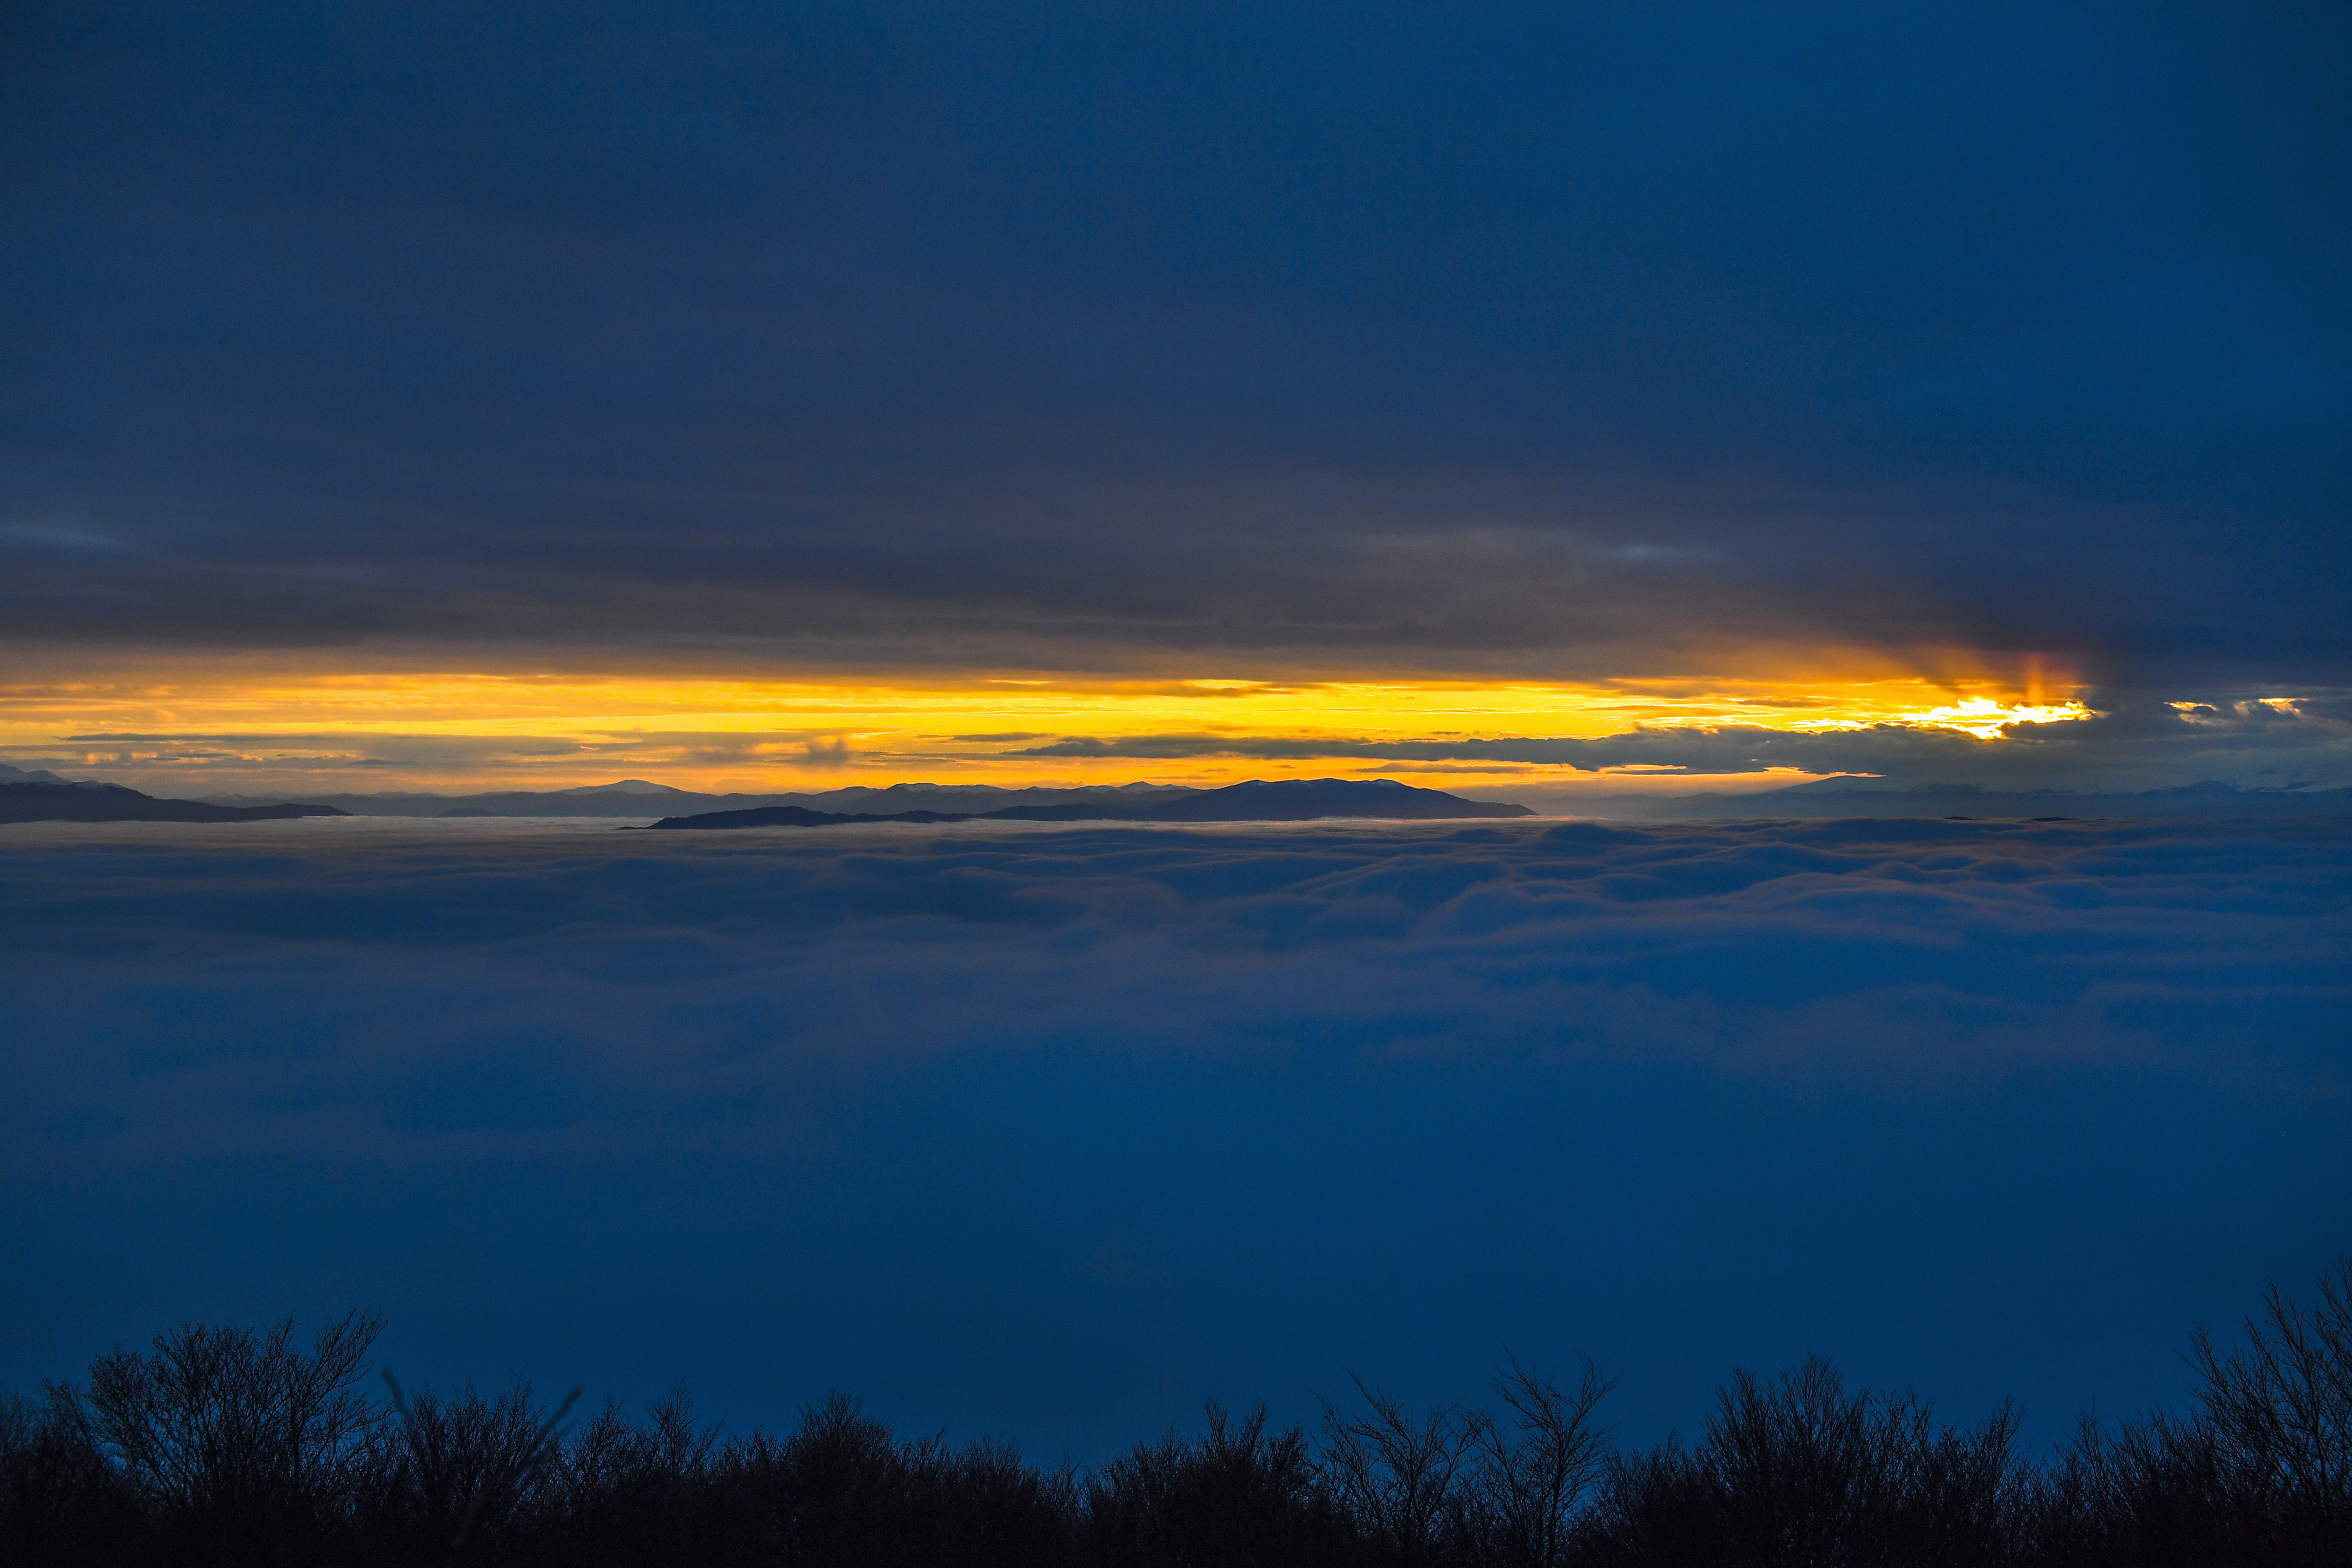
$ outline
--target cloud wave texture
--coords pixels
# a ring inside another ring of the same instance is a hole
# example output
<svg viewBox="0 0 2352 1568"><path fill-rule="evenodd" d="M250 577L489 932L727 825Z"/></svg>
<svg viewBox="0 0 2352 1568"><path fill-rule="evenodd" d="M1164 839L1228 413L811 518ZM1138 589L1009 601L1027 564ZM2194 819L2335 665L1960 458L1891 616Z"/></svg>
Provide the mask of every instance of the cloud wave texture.
<svg viewBox="0 0 2352 1568"><path fill-rule="evenodd" d="M14 829L0 871L0 959L16 1038L1 1119L12 1253L36 1261L5 1296L13 1382L187 1315L383 1306L410 1365L496 1376L520 1366L640 1395L683 1373L738 1419L773 1418L830 1381L858 1388L890 1415L1091 1450L1146 1434L1202 1395L1303 1402L1344 1363L1412 1390L1462 1390L1503 1344L1551 1358L1582 1348L1624 1367L1630 1430L1686 1421L1731 1360L1763 1365L1816 1346L1965 1405L2015 1392L2042 1430L2174 1387L2169 1349L2196 1318L2236 1313L2263 1274L2297 1275L2352 1239L2352 1163L2339 1147L2352 947L2352 824L1866 822L1634 828L1579 823L1258 829L842 830L698 840L500 825L285 824L260 831Z"/></svg>

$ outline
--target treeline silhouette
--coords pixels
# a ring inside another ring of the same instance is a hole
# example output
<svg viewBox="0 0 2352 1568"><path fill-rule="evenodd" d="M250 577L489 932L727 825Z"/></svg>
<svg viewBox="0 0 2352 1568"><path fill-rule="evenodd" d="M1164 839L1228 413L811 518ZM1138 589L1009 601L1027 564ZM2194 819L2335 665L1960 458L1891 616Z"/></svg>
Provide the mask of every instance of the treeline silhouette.
<svg viewBox="0 0 2352 1568"><path fill-rule="evenodd" d="M94 1362L86 1383L0 1400L0 1561L27 1564L772 1564L1164 1568L1292 1564L1357 1568L1609 1568L1715 1564L1760 1568L2352 1563L2352 1258L2327 1272L2308 1303L2271 1289L2263 1315L2227 1348L2200 1331L2187 1352L2196 1379L2188 1408L2083 1428L2040 1460L2021 1455L2007 1408L1972 1427L1946 1425L1911 1394L1848 1388L1818 1357L1769 1380L1736 1372L1695 1441L1620 1452L1599 1420L1610 1382L1590 1364L1566 1383L1513 1361L1495 1380L1491 1405L1414 1409L1361 1383L1310 1432L1210 1405L1200 1436L1170 1435L1090 1471L1035 1467L1005 1444L899 1438L840 1393L808 1407L788 1436L725 1436L677 1393L633 1419L615 1405L574 1420L575 1399L542 1404L529 1386L440 1394L368 1381L378 1321L355 1314L299 1343L290 1321L263 1331L190 1326Z"/></svg>

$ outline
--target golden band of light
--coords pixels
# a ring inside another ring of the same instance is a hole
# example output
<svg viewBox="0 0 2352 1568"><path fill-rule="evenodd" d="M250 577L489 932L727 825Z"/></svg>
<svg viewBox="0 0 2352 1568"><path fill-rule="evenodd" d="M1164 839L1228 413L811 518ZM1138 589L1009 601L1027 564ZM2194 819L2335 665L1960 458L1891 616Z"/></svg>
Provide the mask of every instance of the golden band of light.
<svg viewBox="0 0 2352 1568"><path fill-rule="evenodd" d="M1800 733L1891 724L1947 730L1996 742L2013 725L2088 717L2069 682L2046 677L1880 671L1827 679L1629 679L1603 682L1149 679L1007 674L857 683L478 672L299 674L247 669L20 682L0 688L0 758L57 760L117 776L163 772L227 788L265 780L336 789L563 787L635 774L696 789L785 789L926 777L1007 784L1143 777L1200 783L1335 771L1311 756L1276 761L1200 755L1160 759L1019 756L1020 750L1076 735L1108 742L1151 736L1200 736L1204 753L1220 742L1423 742L1602 737L1645 726L1750 726ZM1364 771L1559 776L1567 770L1531 764L1454 764L1439 762Z"/></svg>

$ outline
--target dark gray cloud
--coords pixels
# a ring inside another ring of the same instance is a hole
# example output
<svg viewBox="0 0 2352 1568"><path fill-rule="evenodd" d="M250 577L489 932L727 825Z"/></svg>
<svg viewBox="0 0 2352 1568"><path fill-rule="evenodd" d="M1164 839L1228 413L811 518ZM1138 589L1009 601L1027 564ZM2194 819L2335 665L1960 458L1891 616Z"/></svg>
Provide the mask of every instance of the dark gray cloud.
<svg viewBox="0 0 2352 1568"><path fill-rule="evenodd" d="M1336 7L664 6L13 7L0 86L1 621L16 637L224 645L558 642L632 657L1111 667L1161 662L1584 669L1681 658L1722 637L1957 643L2072 654L2106 678L2345 680L2346 213L2340 170L2347 28L2341 7Z"/></svg>
<svg viewBox="0 0 2352 1568"><path fill-rule="evenodd" d="M2144 693L2128 695L2114 710L2085 719L2011 725L1995 740L1948 729L1897 723L1801 732L1752 726L1647 726L1596 738L1465 736L1402 741L1320 737L1285 740L1200 733L1062 739L1011 753L1033 757L1163 759L1224 756L1284 760L1349 758L1412 763L1513 763L1592 772L1628 768L1703 774L1750 773L1777 767L1811 773L1864 773L1902 781L2137 788L2219 778L2288 787L2352 781L2352 731L2333 700L2265 701L2243 697L2195 704L2158 700Z"/></svg>
<svg viewBox="0 0 2352 1568"><path fill-rule="evenodd" d="M1957 1414L2018 1394L2036 1435L2172 1392L2185 1326L2242 1312L2263 1277L2306 1275L2345 1243L2343 1008L2352 998L2352 843L2342 825L1846 823L1693 828L1495 824L1181 830L850 830L678 843L669 836L328 821L237 829L12 827L0 868L0 983L9 998L9 1086L0 1098L0 1237L12 1259L0 1379L18 1384L180 1319L381 1307L400 1370L499 1378L519 1367L639 1398L684 1375L735 1420L772 1419L836 1382L898 1420L1094 1454L1153 1432L1194 1396L1268 1397L1292 1415L1351 1365L1419 1394L1466 1388L1503 1345L1549 1359L1587 1349L1626 1371L1615 1414L1636 1436L1692 1419L1725 1367L1832 1350L1873 1381L1916 1382Z"/></svg>

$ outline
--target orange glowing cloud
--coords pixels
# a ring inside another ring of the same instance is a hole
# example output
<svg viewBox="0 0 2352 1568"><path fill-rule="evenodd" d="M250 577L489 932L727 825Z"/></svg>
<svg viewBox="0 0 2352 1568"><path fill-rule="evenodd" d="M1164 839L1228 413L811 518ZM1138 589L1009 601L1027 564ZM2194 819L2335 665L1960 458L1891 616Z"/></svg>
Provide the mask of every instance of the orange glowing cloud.
<svg viewBox="0 0 2352 1568"><path fill-rule="evenodd" d="M209 782L211 788L562 787L635 773L693 788L782 789L924 776L1005 784L1135 776L1132 757L1017 754L1062 737L1198 736L1195 754L1156 759L1151 776L1194 784L1330 770L1312 755L1318 737L1380 742L1607 737L1638 730L1735 726L1801 733L1899 724L1998 741L2011 726L2087 718L2074 683L2034 662L2002 676L1979 658L1942 655L1934 669L1849 655L1799 661L1777 675L1643 677L1596 681L1089 676L1033 671L836 679L751 679L708 675L404 669L314 672L246 658L210 667L131 668L0 686L0 757L65 763L116 778ZM1465 763L1421 763L1412 771L1464 779L1545 769ZM1219 742L1286 742L1276 760L1213 755Z"/></svg>

